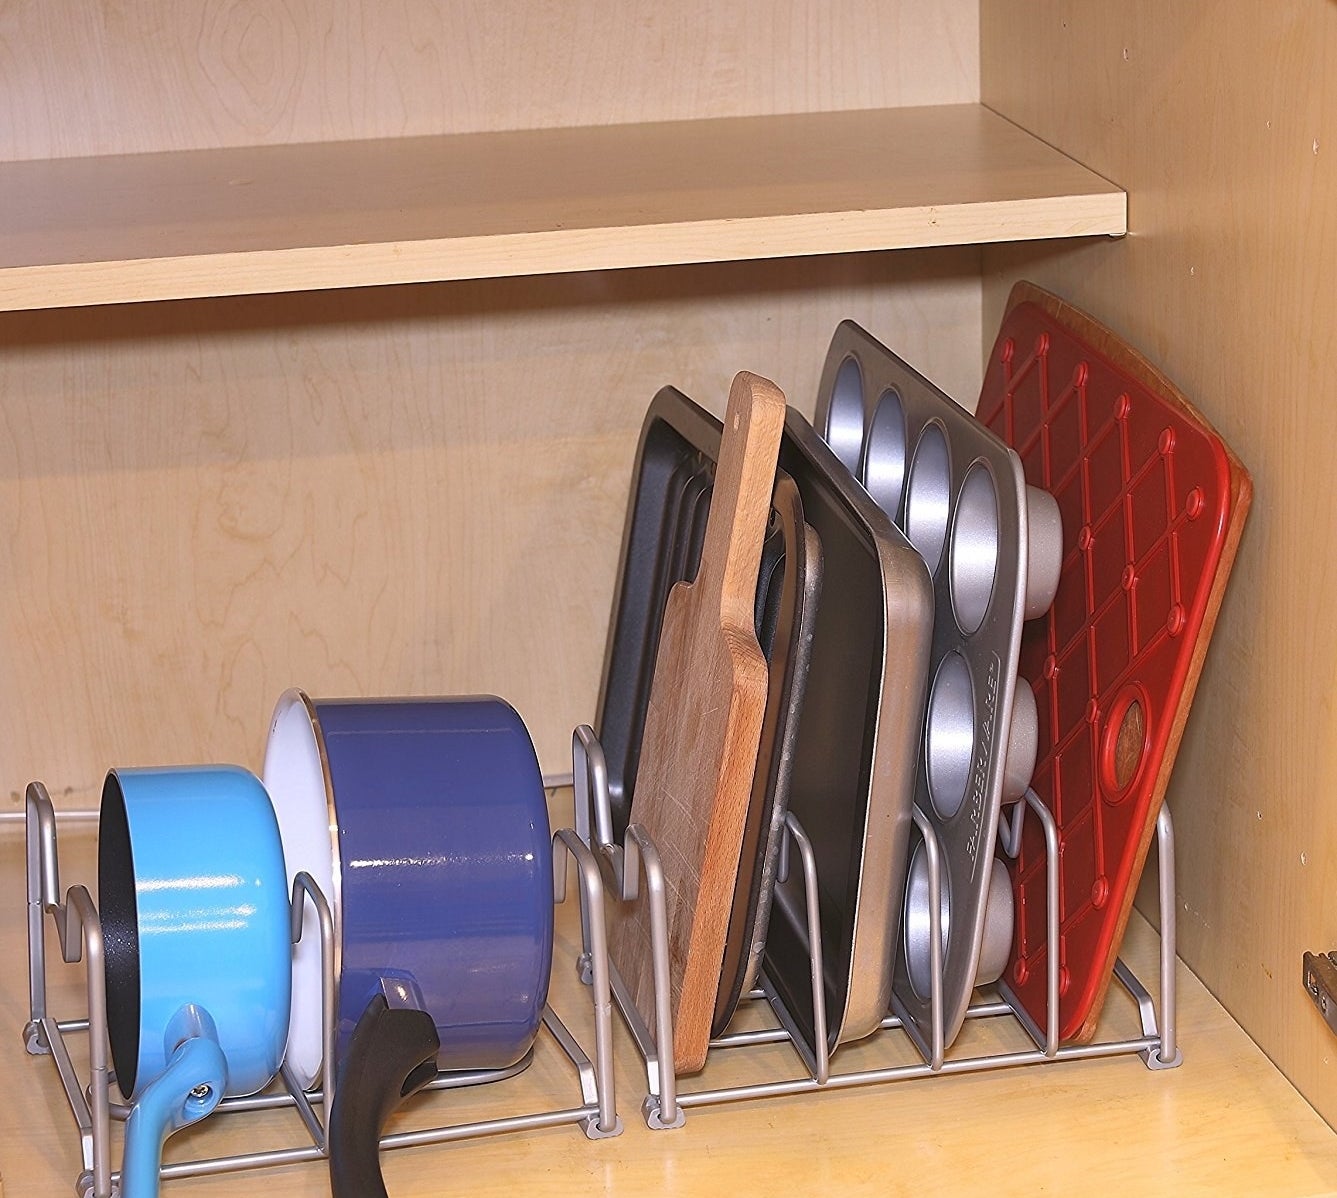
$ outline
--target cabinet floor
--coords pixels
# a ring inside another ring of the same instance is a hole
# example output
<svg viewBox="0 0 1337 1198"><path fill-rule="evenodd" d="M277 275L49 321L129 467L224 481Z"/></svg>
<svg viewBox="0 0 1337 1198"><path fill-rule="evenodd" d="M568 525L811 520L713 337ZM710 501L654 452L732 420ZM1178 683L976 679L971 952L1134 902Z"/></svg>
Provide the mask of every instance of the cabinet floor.
<svg viewBox="0 0 1337 1198"><path fill-rule="evenodd" d="M997 1194L1321 1195L1337 1193L1337 1138L1183 965L1179 966L1179 1037L1185 1063L1176 1070L1150 1071L1134 1056L1071 1062L691 1109L681 1130L650 1132L638 1112L646 1080L632 1043L615 1018L617 1105L626 1129L620 1137L590 1142L575 1125L386 1153L383 1165L389 1191L399 1198L457 1192L477 1198L588 1194L690 1196L723 1192L898 1195L951 1194L986 1188ZM78 1138L50 1059L27 1056L20 1036L26 1013L23 833L18 825L0 828L0 868L6 899L0 907L0 949L10 964L0 981L0 1084L11 1097L0 1112L0 1168L10 1196L70 1193L80 1167ZM550 1037L544 1036L527 1071L509 1082L417 1098L395 1117L392 1131L580 1105L575 1074ZM168 1141L168 1161L309 1143L293 1111L216 1115ZM262 1184L294 1198L329 1194L325 1166L312 1162L246 1174L165 1182L168 1196L250 1195ZM592 1011L574 970L579 924L574 885L559 912L551 1004L589 1052L593 1052ZM682 1079L682 1092L800 1076L798 1062L787 1045L714 1051L704 1075ZM840 1049L832 1064L838 1072L912 1062L912 1050L899 1032ZM89 823L61 826L62 882L95 886L95 834ZM49 1006L61 1019L82 1016L84 973L49 949ZM972 1052L1027 1047L1011 1020L972 1020L957 1047ZM1148 923L1134 915L1123 956L1148 986L1156 985L1157 940ZM1139 1034L1133 1003L1116 986L1101 1028L1102 1039ZM553 819L569 819L569 798L559 795ZM82 1068L83 1037L75 1035L76 1063Z"/></svg>

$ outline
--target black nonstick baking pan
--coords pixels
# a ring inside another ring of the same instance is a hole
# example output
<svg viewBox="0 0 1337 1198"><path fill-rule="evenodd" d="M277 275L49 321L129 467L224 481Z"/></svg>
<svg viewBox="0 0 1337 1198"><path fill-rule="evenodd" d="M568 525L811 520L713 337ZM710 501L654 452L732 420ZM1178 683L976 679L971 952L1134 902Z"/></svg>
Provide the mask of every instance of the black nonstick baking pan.
<svg viewBox="0 0 1337 1198"><path fill-rule="evenodd" d="M672 585L696 577L722 432L720 422L677 390L667 386L656 395L647 412L638 446L596 718L596 730L605 753L614 837L620 844L631 819L641 740L665 604ZM777 476L756 593L756 633L771 674L759 758L746 827L713 1025L717 1033L726 1026L740 997L755 977L766 932L775 859L783 824L795 718L802 705L805 666L821 575L821 544L804 523L801 500L793 481L781 471Z"/></svg>
<svg viewBox="0 0 1337 1198"><path fill-rule="evenodd" d="M875 1031L888 1011L903 889L934 611L931 581L921 557L801 415L789 409L780 452L780 467L795 480L803 503L804 518L821 539L824 585L813 632L806 690L794 747L788 804L812 842L817 867L829 1049ZM802 870L791 866L786 882L777 886L763 961L767 988L811 1069L816 1066L816 1033Z"/></svg>

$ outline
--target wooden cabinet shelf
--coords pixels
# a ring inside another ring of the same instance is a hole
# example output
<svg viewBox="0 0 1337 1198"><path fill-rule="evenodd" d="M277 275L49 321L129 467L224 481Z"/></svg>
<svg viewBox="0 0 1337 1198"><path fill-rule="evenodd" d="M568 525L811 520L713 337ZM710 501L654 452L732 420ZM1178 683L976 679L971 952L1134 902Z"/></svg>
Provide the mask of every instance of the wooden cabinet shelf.
<svg viewBox="0 0 1337 1198"><path fill-rule="evenodd" d="M1091 235L1126 232L1125 192L981 105L953 105L12 162L0 166L0 311L287 291Z"/></svg>
<svg viewBox="0 0 1337 1198"><path fill-rule="evenodd" d="M9 704L0 724L13 810L27 778L45 777L65 811L93 806L109 765L258 759L257 736L277 694L295 683L320 696L499 692L523 712L548 770L564 770L573 726L593 713L634 450L646 402L667 382L718 411L736 369L767 374L809 413L831 329L853 318L967 405L1011 284L1027 277L1089 310L1156 360L1240 452L1266 502L1246 535L1170 794L1180 838L1180 949L1210 990L1182 972L1183 1069L1152 1074L1130 1060L1094 1061L701 1111L678 1133L649 1133L637 1119L631 1047L618 1032L623 1137L592 1145L568 1128L388 1158L391 1193L552 1194L694 1194L736 1188L798 1192L1336 1194L1337 1051L1299 983L1300 954L1335 942L1329 889L1337 823L1312 797L1332 793L1337 755L1313 716L1329 702L1337 571L1312 534L1334 518L1330 463L1337 168L1325 58L1337 43L1337 5L1076 5L1052 0L837 0L830 4L628 0L258 4L233 0L98 6L50 0L0 14L0 567L13 582L0 609ZM13 1195L65 1191L78 1152L49 1066L22 1053L22 970L1 979L0 1077L20 1100L0 1123L0 1169ZM181 1182L181 1194L329 1193L322 1170L303 1166L274 1177ZM15 896L23 868L22 837L0 826L0 877ZM18 907L0 903L0 944L22 960ZM172 1152L244 1136L226 1125L174 1138ZM1125 954L1141 973L1154 939L1135 916ZM559 986L571 986L572 912L565 911ZM78 969L56 985L62 1012L78 1008ZM271 1112L261 1131L279 1143L301 1128ZM91 835L73 878L92 879ZM546 1094L543 1061L527 1079Z"/></svg>

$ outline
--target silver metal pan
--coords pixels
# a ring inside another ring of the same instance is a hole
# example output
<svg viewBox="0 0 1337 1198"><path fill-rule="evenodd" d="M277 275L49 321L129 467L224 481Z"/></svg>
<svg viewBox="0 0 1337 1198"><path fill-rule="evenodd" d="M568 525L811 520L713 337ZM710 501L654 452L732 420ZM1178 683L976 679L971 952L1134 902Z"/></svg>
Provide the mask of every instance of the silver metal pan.
<svg viewBox="0 0 1337 1198"><path fill-rule="evenodd" d="M846 320L837 328L828 353L818 397L817 422L836 454L918 550L933 576L934 620L922 749L918 754L914 801L931 822L942 850L943 1025L945 1046L957 1036L975 984L995 980L1005 963L1013 925L1010 888L991 884L1000 804L1022 797L1035 764L1037 721L1032 690L1016 683L1022 621L1049 608L1056 587L1062 545L1057 506L1049 494L1026 486L1019 458L999 438L859 326ZM927 1056L931 1031L927 855L919 842L912 849L893 990L893 1007Z"/></svg>

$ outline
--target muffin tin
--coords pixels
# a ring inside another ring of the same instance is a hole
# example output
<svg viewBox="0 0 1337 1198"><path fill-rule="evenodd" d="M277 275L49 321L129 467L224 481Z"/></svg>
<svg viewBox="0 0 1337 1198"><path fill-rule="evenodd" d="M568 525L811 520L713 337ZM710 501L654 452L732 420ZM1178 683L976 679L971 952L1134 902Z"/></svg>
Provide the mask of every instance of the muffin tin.
<svg viewBox="0 0 1337 1198"><path fill-rule="evenodd" d="M979 415L1019 453L1027 478L1053 491L1071 538L1051 612L1022 633L1021 664L1039 696L1039 759L1032 787L1056 820L1060 846L1059 1037L1080 1043L1093 1036L1248 508L1252 486L1243 465L1167 378L1091 318L1029 283L1016 285L986 370ZM1025 821L1012 873L1018 913L1014 949L1001 989L1040 1028L1048 1023L1045 839L1037 821Z"/></svg>
<svg viewBox="0 0 1337 1198"><path fill-rule="evenodd" d="M922 745L917 758L915 802L932 823L942 851L943 1046L949 1045L960 1029L975 984L993 981L1002 972L1013 933L1010 888L994 879L994 853L1000 805L1023 796L1036 755L1037 717L1032 690L1016 681L1022 621L1045 612L1052 600L1063 552L1057 503L1047 493L1026 486L1019 457L992 433L858 325L847 320L838 327L828 352L818 397L816 422L838 458L918 549L933 578L934 616ZM917 833L911 852L892 1004L925 1056L931 1054L930 948L927 852Z"/></svg>

